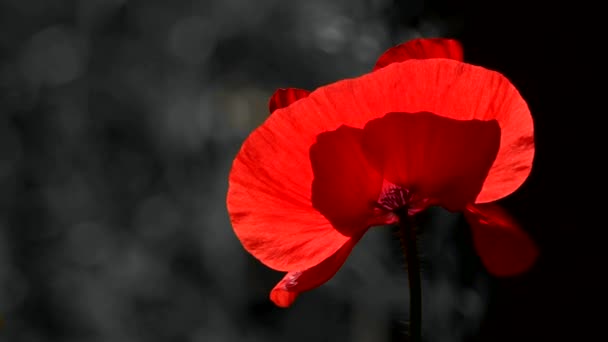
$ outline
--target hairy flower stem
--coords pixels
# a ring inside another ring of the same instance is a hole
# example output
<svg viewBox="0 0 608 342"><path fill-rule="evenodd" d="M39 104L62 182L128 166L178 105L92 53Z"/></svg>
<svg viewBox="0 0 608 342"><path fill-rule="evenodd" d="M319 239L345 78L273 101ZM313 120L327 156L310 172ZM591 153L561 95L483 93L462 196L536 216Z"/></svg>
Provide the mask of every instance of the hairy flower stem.
<svg viewBox="0 0 608 342"><path fill-rule="evenodd" d="M408 214L407 208L402 208L395 213L399 216L399 234L401 247L406 260L406 265L408 276L410 295L410 317L408 330L409 342L421 342L421 319L422 313L421 306L421 284L420 263L417 245L417 239L415 227L411 217Z"/></svg>

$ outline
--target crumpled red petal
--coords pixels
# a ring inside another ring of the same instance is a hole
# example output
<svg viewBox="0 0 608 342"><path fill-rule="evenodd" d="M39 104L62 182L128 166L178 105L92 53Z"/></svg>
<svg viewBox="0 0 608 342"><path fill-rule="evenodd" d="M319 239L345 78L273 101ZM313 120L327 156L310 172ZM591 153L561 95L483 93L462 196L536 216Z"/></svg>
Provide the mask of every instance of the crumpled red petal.
<svg viewBox="0 0 608 342"><path fill-rule="evenodd" d="M267 129L260 127L245 141L233 163L229 178L229 187L227 197L227 206L234 231L246 250L267 266L280 271L289 271L295 269L306 269L317 265L343 246L351 238L337 231L325 216L313 208L311 190L313 175L309 162L309 149L313 142L303 143L294 136L284 135L286 122L280 122L279 127ZM286 94L305 94L301 92L281 91L277 93L275 104L288 106L297 96L282 96ZM304 131L309 130L305 126L295 130ZM280 154L273 159L273 151ZM308 168L302 168L303 164L308 164Z"/></svg>
<svg viewBox="0 0 608 342"><path fill-rule="evenodd" d="M269 101L269 109L270 113L274 112L275 110L289 106L292 103L302 98L307 97L310 91L302 89L294 88L278 88L271 97Z"/></svg>
<svg viewBox="0 0 608 342"><path fill-rule="evenodd" d="M474 201L480 190L498 151L500 140L500 129L496 120L488 121L472 120L462 121L439 116L429 113L390 113L383 117L370 121L363 130L363 149L368 159L376 169L380 171L386 180L430 198L436 203L452 211L462 211L467 204Z"/></svg>
<svg viewBox="0 0 608 342"><path fill-rule="evenodd" d="M227 206L234 231L245 249L270 268L281 271L289 271L295 269L306 269L318 264L343 246L351 238L337 231L326 218L312 207L310 191L310 182L305 172L293 171L301 167L301 160L294 159L290 162L282 161L276 165L268 164L263 155L264 149L244 147L248 150L241 153L234 162L229 181L230 185L227 200ZM268 169L258 167L260 161L265 162Z"/></svg>
<svg viewBox="0 0 608 342"><path fill-rule="evenodd" d="M471 228L474 244L478 254L487 270L495 276L511 276L520 274L531 268L535 262L539 254L538 248L531 238L507 212L495 203L469 205L464 213Z"/></svg>
<svg viewBox="0 0 608 342"><path fill-rule="evenodd" d="M452 39L438 38L417 38L390 48L379 57L373 70L377 70L393 63L398 62L402 62L411 59L446 58L459 61L463 61L463 50L461 44L457 41Z"/></svg>
<svg viewBox="0 0 608 342"><path fill-rule="evenodd" d="M337 251L318 265L306 270L300 271L294 271L287 273L283 279L273 288L270 294L270 298L277 306L285 308L290 306L295 300L300 293L311 290L323 284L333 277L344 263L355 245L361 238L362 234L352 238Z"/></svg>
<svg viewBox="0 0 608 342"><path fill-rule="evenodd" d="M362 129L369 121L391 112L429 112L448 118L463 120L477 119L482 121L497 120L501 128L500 149L476 200L480 202L492 201L507 195L519 187L529 173L534 151L532 121L527 106L515 88L500 74L483 68L447 59L426 59L394 63L384 68L357 78L341 81L318 89L306 97L276 111L248 137L236 157L230 174L227 204L232 225L244 248L269 267L284 271L307 269L320 263L344 245L350 237L337 229L312 204L312 185L314 177L309 153L319 134L337 129L342 125Z"/></svg>

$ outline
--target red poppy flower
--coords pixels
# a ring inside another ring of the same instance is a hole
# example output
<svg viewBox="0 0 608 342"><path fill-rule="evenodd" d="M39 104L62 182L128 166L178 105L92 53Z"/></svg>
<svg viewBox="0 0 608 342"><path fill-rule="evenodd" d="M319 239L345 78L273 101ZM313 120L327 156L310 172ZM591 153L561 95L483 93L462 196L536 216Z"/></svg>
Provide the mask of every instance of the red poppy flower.
<svg viewBox="0 0 608 342"><path fill-rule="evenodd" d="M395 210L406 208L410 216L432 205L441 206L451 211L463 211L471 226L474 244L483 263L491 274L502 276L517 274L529 269L539 253L529 236L502 210L491 203L512 193L524 182L530 171L534 152L533 123L528 107L512 84L499 73L464 63L462 49L457 41L446 39L417 39L392 48L382 55L371 73L331 84L310 92L300 89L280 89L271 97L269 105L272 115L247 138L234 161L230 175L227 205L233 228L245 249L267 266L287 273L271 292L272 301L283 308L289 306L300 293L321 285L336 273L367 229L375 225L394 224L399 220Z"/></svg>

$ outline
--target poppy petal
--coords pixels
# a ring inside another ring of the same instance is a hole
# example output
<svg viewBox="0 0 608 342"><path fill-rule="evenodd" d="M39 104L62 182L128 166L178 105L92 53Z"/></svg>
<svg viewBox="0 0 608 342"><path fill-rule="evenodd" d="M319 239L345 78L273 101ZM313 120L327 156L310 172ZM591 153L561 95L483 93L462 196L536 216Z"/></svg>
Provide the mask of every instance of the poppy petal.
<svg viewBox="0 0 608 342"><path fill-rule="evenodd" d="M268 267L281 271L290 271L296 269L307 269L320 263L344 245L350 238L333 227L329 220L313 207L311 193L313 174L309 158L309 150L314 141L303 141L300 133L313 130L311 121L292 121L274 120L272 114L266 123L253 132L243 145L233 163L229 178L229 187L227 197L227 206L233 229L245 249ZM285 110L278 109L275 114Z"/></svg>
<svg viewBox="0 0 608 342"><path fill-rule="evenodd" d="M372 219L383 181L381 176L368 162L362 148L363 130L342 126L335 131L322 133L318 137L316 143L310 148L310 158L314 176L312 187L312 202L314 207L332 222L335 227L346 235L352 235L354 231L363 230L373 224Z"/></svg>
<svg viewBox="0 0 608 342"><path fill-rule="evenodd" d="M369 121L391 112L429 112L441 116L461 120L497 120L501 130L500 149L481 190L475 201L479 203L491 202L509 195L522 184L530 173L534 152L533 121L526 103L512 84L501 74L484 68L448 59L434 59L414 60L394 64L357 78L345 80L317 89L307 97L276 113L273 119L280 121L303 121L288 125L301 130L301 125L307 125L307 131L284 133L303 137L303 141L313 141L315 136L322 132L334 130L342 124L360 129Z"/></svg>
<svg viewBox="0 0 608 342"><path fill-rule="evenodd" d="M295 271L287 273L283 279L274 287L270 294L270 298L277 306L285 308L290 306L295 300L300 293L311 290L323 284L333 277L344 263L355 245L359 240L361 235L352 238L337 251L319 264L313 267L303 271Z"/></svg>
<svg viewBox="0 0 608 342"><path fill-rule="evenodd" d="M438 38L421 38L414 39L393 47L389 49L379 57L373 70L377 70L393 63L405 61L411 59L446 58L459 61L463 61L463 50L461 44L457 41L452 39Z"/></svg>
<svg viewBox="0 0 608 342"><path fill-rule="evenodd" d="M390 113L383 117L370 121L363 130L363 148L368 158L389 182L399 185L417 194L422 194L447 209L455 211L463 210L467 203L473 202L480 190L498 151L500 140L500 128L495 120L490 121L470 120L462 121L439 116L431 113Z"/></svg>
<svg viewBox="0 0 608 342"><path fill-rule="evenodd" d="M274 165L265 160L263 151L270 147L258 148L252 147L246 142L244 149L234 161L229 180L229 187L227 199L227 205L233 229L245 249L267 266L279 271L289 271L295 269L306 269L318 264L343 246L350 239L334 228L326 218L312 207L310 191L310 185L306 186L306 173L292 171L301 167L301 161L294 158L291 163L283 161ZM269 138L260 140L257 145L275 138L267 132ZM257 142L250 140L252 144Z"/></svg>
<svg viewBox="0 0 608 342"><path fill-rule="evenodd" d="M294 88L278 88L271 97L269 101L269 109L270 113L274 112L277 109L283 108L288 106L292 103L302 98L307 97L310 91L302 89Z"/></svg>
<svg viewBox="0 0 608 342"><path fill-rule="evenodd" d="M274 177L260 170L256 173L254 160L259 157L242 154L235 161L231 175L228 203L234 229L246 249L268 266L278 270L306 269L316 265L343 245L350 236L362 234L370 225L385 224L384 216L375 217L375 201L378 197L383 179L367 161L361 147L362 130L342 126L336 131L320 134L310 149L310 160L314 177L310 191L300 184L289 183L302 174L300 170L291 174ZM275 173L282 170L269 168L269 172Z"/></svg>
<svg viewBox="0 0 608 342"><path fill-rule="evenodd" d="M313 170L309 150L321 133L336 130L342 125L362 129L366 123L391 112L430 112L444 117L462 120L497 120L501 129L500 150L477 198L478 202L491 201L505 196L518 188L528 175L534 151L532 121L526 104L508 80L498 73L479 67L447 59L426 59L394 63L384 68L357 78L345 80L319 88L306 97L276 111L246 139L235 159L230 173L227 206L233 228L246 250L271 268L284 271L307 269L318 264L343 246L350 237L332 226L329 220L313 207L312 198Z"/></svg>
<svg viewBox="0 0 608 342"><path fill-rule="evenodd" d="M474 244L478 254L487 270L495 276L510 276L520 274L528 270L535 262L539 254L538 248L530 237L508 213L498 205L491 203L483 204L469 205L464 213L471 228Z"/></svg>

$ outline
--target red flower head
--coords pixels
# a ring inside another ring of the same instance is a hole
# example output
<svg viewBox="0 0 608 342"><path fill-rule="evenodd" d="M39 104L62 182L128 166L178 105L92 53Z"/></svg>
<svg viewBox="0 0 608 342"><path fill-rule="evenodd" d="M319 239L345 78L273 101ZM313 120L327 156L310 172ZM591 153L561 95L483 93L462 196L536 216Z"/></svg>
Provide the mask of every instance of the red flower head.
<svg viewBox="0 0 608 342"><path fill-rule="evenodd" d="M527 270L537 258L537 249L527 234L503 211L492 202L509 195L523 183L530 171L534 153L533 122L526 103L511 83L499 73L462 62L463 54L459 42L447 39L417 39L390 49L381 56L372 72L361 77L339 81L310 92L299 89L279 89L270 100L271 116L247 138L234 161L230 176L227 205L233 227L244 248L269 267L288 273L272 290L270 297L279 306L288 307L301 292L317 287L332 277L345 261L354 246L370 226L397 223L400 216L396 214L400 209L410 216L434 204L452 211L463 211L470 224L476 249L488 271L499 276L513 275Z"/></svg>

